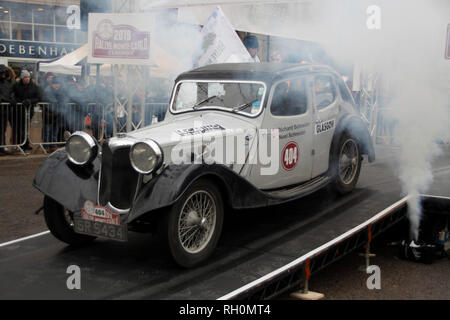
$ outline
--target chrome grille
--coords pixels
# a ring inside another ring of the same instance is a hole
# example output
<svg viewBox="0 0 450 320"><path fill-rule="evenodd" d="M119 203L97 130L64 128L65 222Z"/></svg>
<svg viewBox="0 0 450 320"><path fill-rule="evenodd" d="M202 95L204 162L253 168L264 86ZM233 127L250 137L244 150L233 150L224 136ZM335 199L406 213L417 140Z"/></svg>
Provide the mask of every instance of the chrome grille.
<svg viewBox="0 0 450 320"><path fill-rule="evenodd" d="M102 147L102 162L99 193L99 204L105 206L109 203L116 208L124 210L131 207L136 191L139 179L139 174L132 168L129 157L129 152L131 145L121 145L120 147L112 149L106 141Z"/></svg>

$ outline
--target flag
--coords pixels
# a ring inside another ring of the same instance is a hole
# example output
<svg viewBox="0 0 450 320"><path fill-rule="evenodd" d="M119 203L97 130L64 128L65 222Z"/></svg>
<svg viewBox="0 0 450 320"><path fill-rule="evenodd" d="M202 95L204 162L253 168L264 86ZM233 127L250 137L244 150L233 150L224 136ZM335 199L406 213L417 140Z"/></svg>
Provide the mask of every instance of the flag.
<svg viewBox="0 0 450 320"><path fill-rule="evenodd" d="M202 46L203 55L199 58L198 67L215 63L228 63L249 62L253 62L250 55L232 26L220 7L218 6L209 17L201 31L202 39L203 39Z"/></svg>

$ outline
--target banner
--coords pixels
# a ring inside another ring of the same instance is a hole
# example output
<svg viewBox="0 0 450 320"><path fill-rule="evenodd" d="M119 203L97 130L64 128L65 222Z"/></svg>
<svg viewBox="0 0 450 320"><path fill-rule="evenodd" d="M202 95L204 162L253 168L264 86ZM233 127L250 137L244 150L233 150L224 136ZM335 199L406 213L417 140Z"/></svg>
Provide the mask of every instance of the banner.
<svg viewBox="0 0 450 320"><path fill-rule="evenodd" d="M203 39L202 51L204 52L198 62L198 66L202 66L217 63L253 62L250 55L232 26L220 7L217 7L209 17L201 32Z"/></svg>
<svg viewBox="0 0 450 320"><path fill-rule="evenodd" d="M88 22L88 40L89 46L88 63L111 64L150 64L150 33L152 26L152 19L150 15L144 14L100 14L94 13L89 15Z"/></svg>

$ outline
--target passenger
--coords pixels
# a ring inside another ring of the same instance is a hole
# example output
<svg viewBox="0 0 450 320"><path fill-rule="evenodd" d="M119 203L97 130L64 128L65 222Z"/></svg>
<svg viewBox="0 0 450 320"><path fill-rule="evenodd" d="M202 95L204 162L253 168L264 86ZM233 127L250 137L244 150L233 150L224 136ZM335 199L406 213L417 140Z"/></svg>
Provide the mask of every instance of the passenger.
<svg viewBox="0 0 450 320"><path fill-rule="evenodd" d="M305 93L305 89L303 85L301 79L297 81L286 81L278 84L274 94L274 98L272 102L271 110L272 114L282 116L297 115L305 113L307 109L307 102Z"/></svg>
<svg viewBox="0 0 450 320"><path fill-rule="evenodd" d="M282 116L287 114L287 108L286 110L287 105L286 102L287 94L289 90L289 86L288 82L284 81L283 81L276 86L273 96L273 99L271 105L271 113L274 115Z"/></svg>

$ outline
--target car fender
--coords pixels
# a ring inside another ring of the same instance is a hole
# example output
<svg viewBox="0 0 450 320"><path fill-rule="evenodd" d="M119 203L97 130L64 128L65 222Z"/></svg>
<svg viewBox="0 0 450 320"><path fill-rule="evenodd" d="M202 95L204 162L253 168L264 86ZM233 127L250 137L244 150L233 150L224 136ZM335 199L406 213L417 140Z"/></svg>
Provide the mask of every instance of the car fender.
<svg viewBox="0 0 450 320"><path fill-rule="evenodd" d="M72 212L80 211L87 199L96 202L98 186L98 175L100 167L100 159L97 157L91 164L82 167L72 164L68 158L65 149L59 149L48 157L41 165L36 172L33 182L33 186L35 187L45 195L48 196Z"/></svg>
<svg viewBox="0 0 450 320"><path fill-rule="evenodd" d="M151 211L169 206L176 202L193 182L201 178L211 179L220 188L224 203L235 209L262 207L268 205L268 198L259 190L249 182L229 168L223 165L192 164L180 165L171 164L166 166L162 172L149 182L142 187L137 196L130 211L128 223L143 215Z"/></svg>
<svg viewBox="0 0 450 320"><path fill-rule="evenodd" d="M368 130L366 126L359 116L352 114L345 114L340 120L336 128L331 145L330 150L330 154L333 155L337 154L337 149L339 144L339 140L343 132L347 132L351 136L355 138L360 142L362 149L362 153L367 155L369 162L375 161L375 152L374 148L373 143ZM330 157L330 161L332 161L332 157Z"/></svg>

